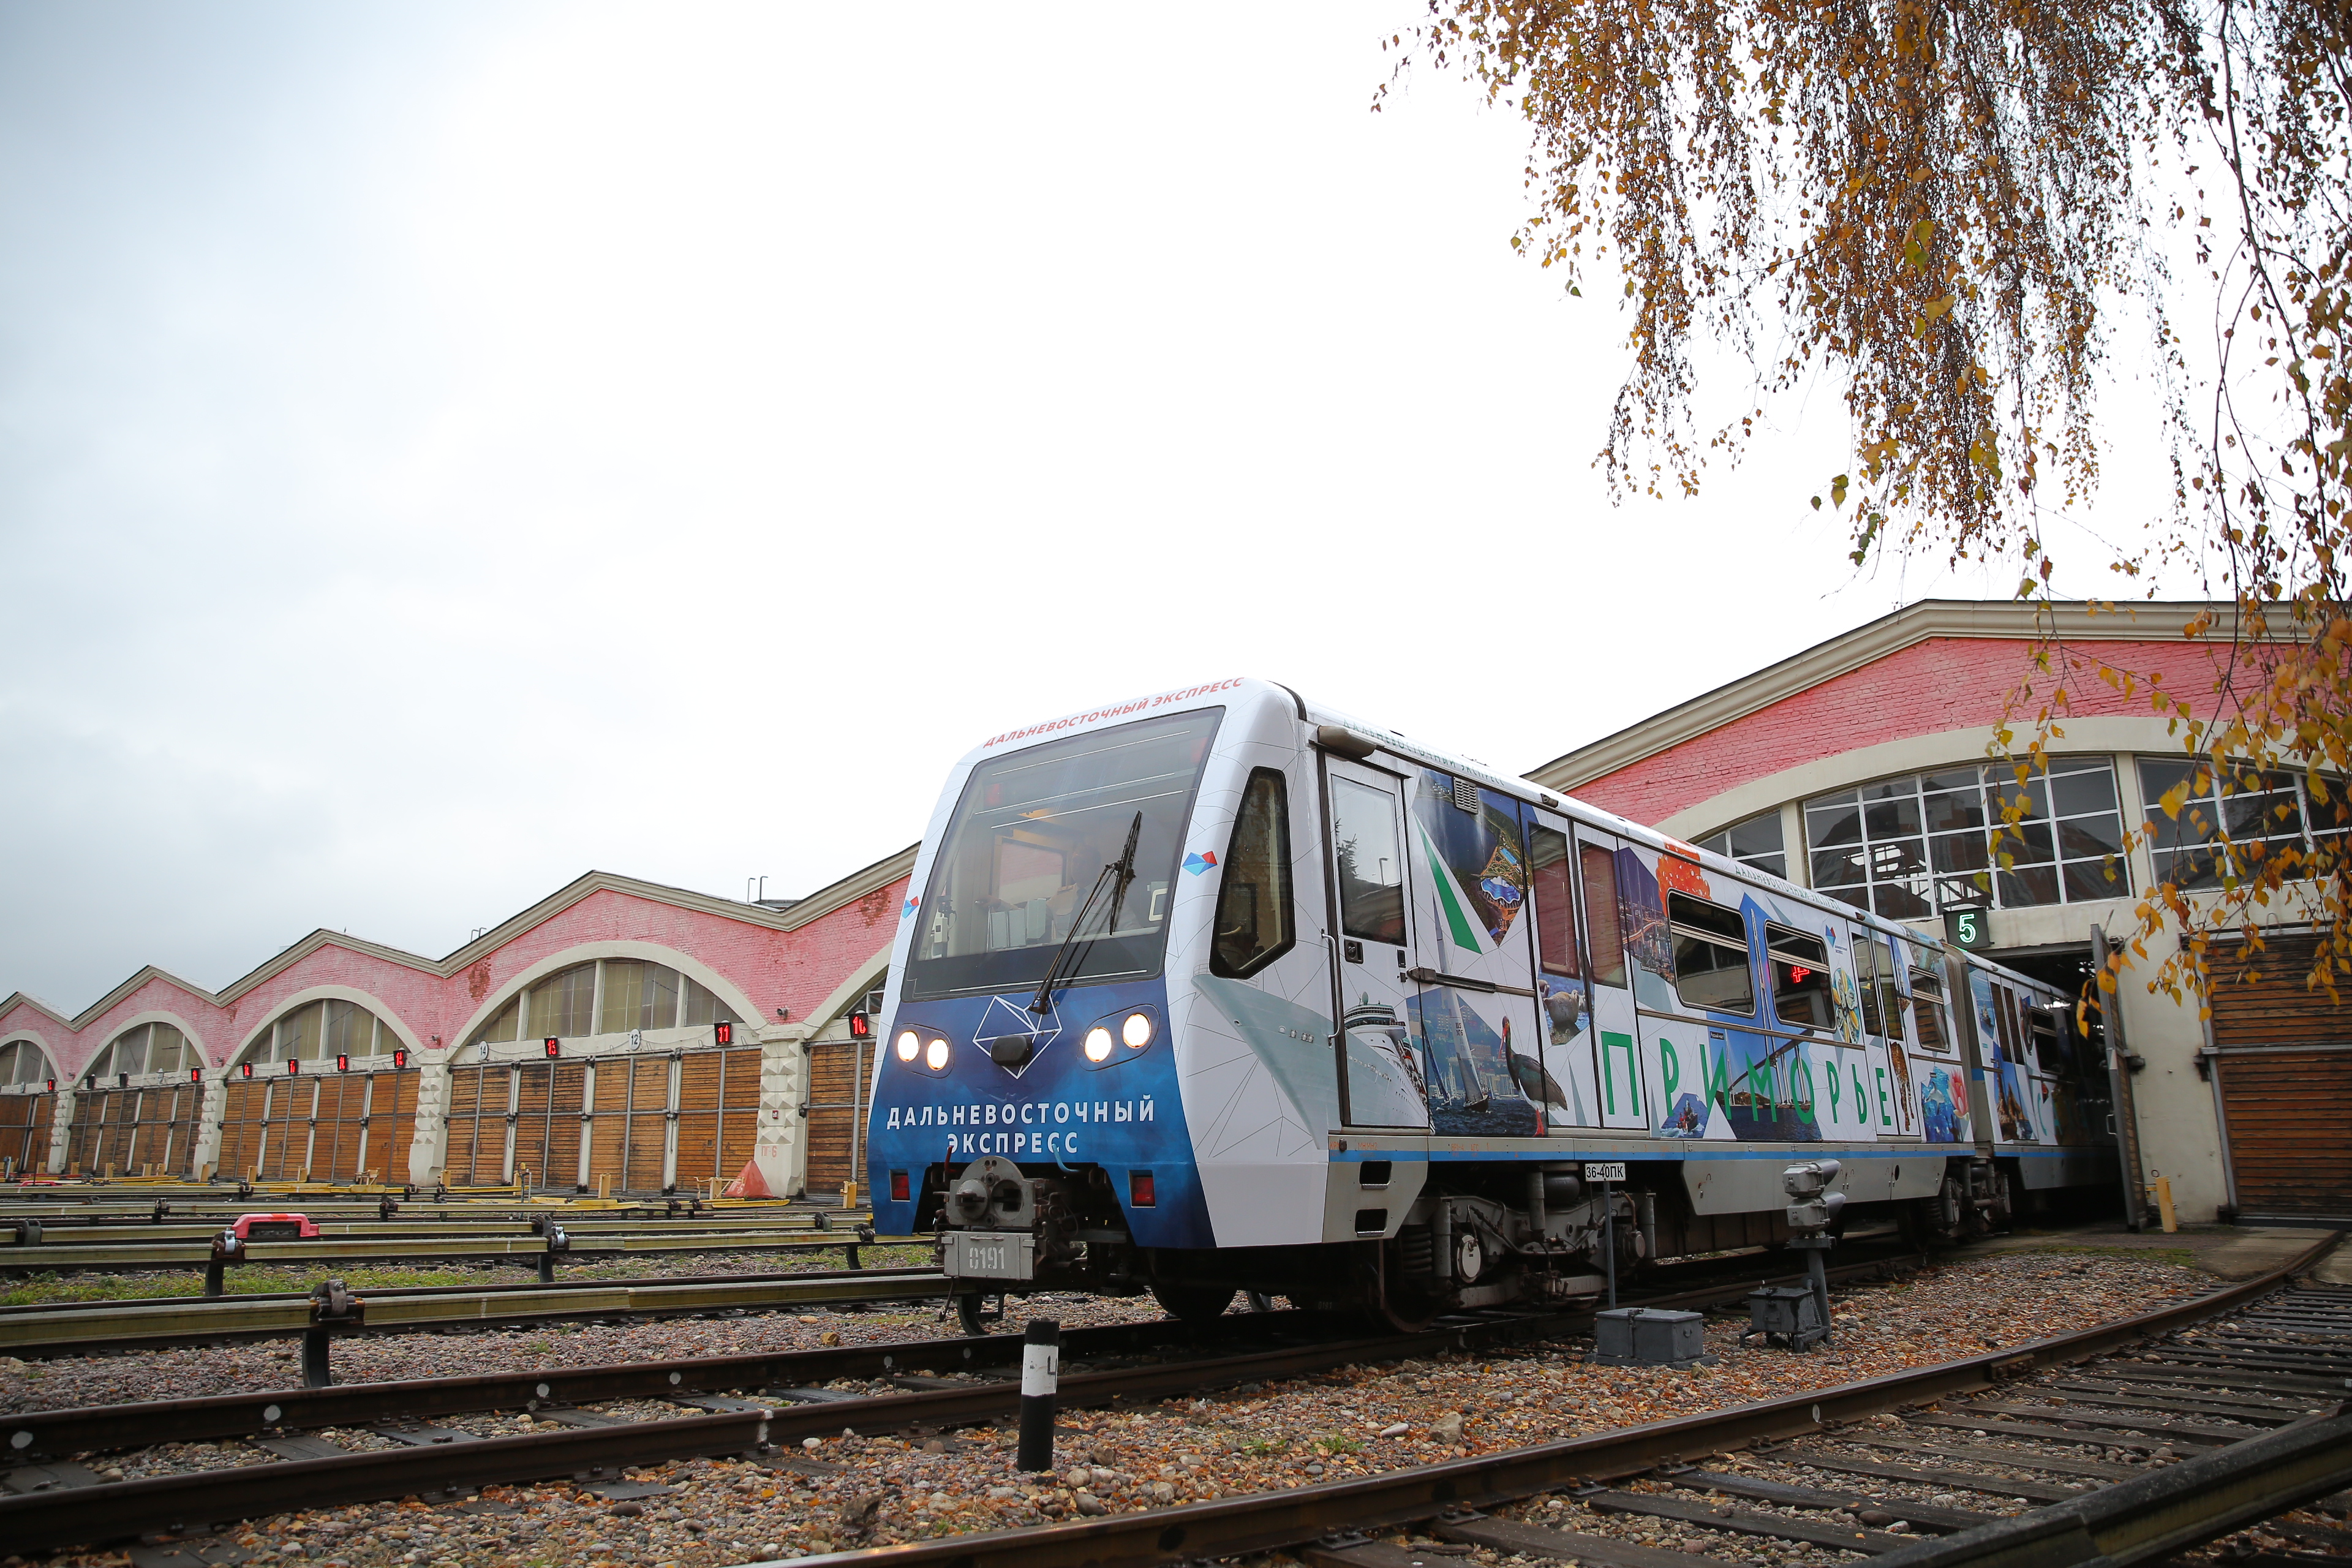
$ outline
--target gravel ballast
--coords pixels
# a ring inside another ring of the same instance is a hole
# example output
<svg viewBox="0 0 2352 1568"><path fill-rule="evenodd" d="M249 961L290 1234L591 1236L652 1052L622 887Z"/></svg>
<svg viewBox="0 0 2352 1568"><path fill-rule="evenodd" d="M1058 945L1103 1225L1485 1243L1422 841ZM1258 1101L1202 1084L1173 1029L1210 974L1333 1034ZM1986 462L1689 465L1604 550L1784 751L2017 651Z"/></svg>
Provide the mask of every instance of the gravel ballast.
<svg viewBox="0 0 2352 1568"><path fill-rule="evenodd" d="M226 1537L255 1559L349 1564L665 1564L701 1568L1286 1489L1771 1398L2010 1346L2140 1312L2211 1286L2210 1277L2169 1262L2117 1254L2037 1252L1945 1262L1897 1281L1837 1292L1835 1344L1803 1355L1737 1344L1744 1318L1710 1318L1706 1350L1718 1363L1685 1371L1585 1365L1582 1344L1372 1364L1130 1410L1066 1411L1053 1475L1014 1472L1012 1425L930 1436L843 1434L761 1462L711 1460L650 1468L633 1478L672 1489L616 1500L563 1485L499 1488L465 1504L389 1503L269 1519ZM469 1373L764 1352L957 1332L952 1316L925 1308L540 1328L513 1332L365 1338L336 1345L339 1381L446 1374L458 1356ZM0 1372L0 1409L32 1409L290 1386L293 1360L247 1346L72 1360ZM1549 1498L1521 1508L1528 1519L1674 1545L1681 1526L1599 1514ZM1156 1316L1152 1303L1051 1296L1012 1305L1013 1317L1053 1316L1067 1327ZM254 1450L233 1445L87 1459L132 1475L251 1461ZM463 1422L486 1433L523 1429L505 1413ZM1738 1556L1777 1562L1775 1543L1747 1537ZM123 1564L121 1552L33 1560ZM1990 1500L1970 1493L1949 1506L1996 1510ZM614 1414L682 1414L654 1405Z"/></svg>

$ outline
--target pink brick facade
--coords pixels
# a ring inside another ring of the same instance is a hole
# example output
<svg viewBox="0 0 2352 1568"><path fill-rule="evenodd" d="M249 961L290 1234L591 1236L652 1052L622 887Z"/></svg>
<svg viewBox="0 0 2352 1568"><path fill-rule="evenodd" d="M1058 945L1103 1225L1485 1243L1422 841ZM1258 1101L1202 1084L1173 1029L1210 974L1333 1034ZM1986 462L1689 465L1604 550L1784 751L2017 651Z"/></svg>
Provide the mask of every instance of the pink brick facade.
<svg viewBox="0 0 2352 1568"><path fill-rule="evenodd" d="M2037 694L2051 686L2051 676L2033 668L2033 644L2021 638L1937 637L1922 641L1790 695L1637 762L1568 786L1577 797L1639 822L1656 823L1740 784L1829 755L1908 737L1996 723L2011 692L2031 682ZM2103 641L2083 651L2116 668L2162 673L2167 687L2191 700L2209 697L2214 684L2211 662L2199 648L2173 638L2141 642ZM2073 714L2141 717L2150 711L2145 692L2127 699L2084 670L2067 681Z"/></svg>
<svg viewBox="0 0 2352 1568"><path fill-rule="evenodd" d="M824 1025L816 1011L863 973L891 938L906 887L909 850L782 912L593 873L454 954L436 962L322 931L215 994L151 967L77 1018L65 1017L20 993L0 1004L0 1039L39 1041L67 1085L123 1029L152 1018L173 1022L198 1045L212 1069L225 1068L294 1001L324 989L357 1001L402 1030L417 1051L433 1054L457 1045L467 1026L514 992L522 977L561 963L565 954L623 942L677 954L688 973L716 978L722 995L757 1025L773 1025L782 1007L795 1024Z"/></svg>

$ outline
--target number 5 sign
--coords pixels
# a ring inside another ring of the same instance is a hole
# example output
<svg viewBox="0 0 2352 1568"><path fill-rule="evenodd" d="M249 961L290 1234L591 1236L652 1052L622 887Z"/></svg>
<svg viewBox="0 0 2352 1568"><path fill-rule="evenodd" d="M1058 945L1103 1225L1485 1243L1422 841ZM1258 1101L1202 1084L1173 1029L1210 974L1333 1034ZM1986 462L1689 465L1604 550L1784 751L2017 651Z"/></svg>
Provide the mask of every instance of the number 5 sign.
<svg viewBox="0 0 2352 1568"><path fill-rule="evenodd" d="M1990 946L1988 911L1979 908L1948 909L1944 913L1947 938L1952 944L1964 950L1978 951Z"/></svg>

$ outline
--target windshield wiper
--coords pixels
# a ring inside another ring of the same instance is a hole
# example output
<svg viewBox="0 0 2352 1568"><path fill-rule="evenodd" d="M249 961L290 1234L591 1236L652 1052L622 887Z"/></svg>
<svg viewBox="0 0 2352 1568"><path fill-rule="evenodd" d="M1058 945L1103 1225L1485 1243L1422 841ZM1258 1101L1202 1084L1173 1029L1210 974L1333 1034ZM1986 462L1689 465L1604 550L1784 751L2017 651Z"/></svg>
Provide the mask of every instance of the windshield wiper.
<svg viewBox="0 0 2352 1568"><path fill-rule="evenodd" d="M1118 911L1133 879L1133 863L1139 841L1142 813L1138 811L1133 820L1119 859L1105 867L1072 921L1068 933L1055 952L1029 1009L1033 1016L1041 1017L1049 1010L1065 959L1070 956L1087 921L1108 881L1115 885L1105 923L1106 930L1115 927Z"/></svg>

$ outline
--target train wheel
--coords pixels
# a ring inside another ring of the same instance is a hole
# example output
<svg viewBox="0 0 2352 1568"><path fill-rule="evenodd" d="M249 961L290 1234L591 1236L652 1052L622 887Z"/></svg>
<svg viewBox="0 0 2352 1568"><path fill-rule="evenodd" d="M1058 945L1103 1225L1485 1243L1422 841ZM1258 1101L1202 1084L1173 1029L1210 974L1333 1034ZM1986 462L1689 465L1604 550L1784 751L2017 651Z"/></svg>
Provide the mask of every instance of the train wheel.
<svg viewBox="0 0 2352 1568"><path fill-rule="evenodd" d="M1170 1316L1187 1322L1202 1321L1221 1316L1231 1304L1236 1293L1233 1287L1172 1284L1155 1280L1150 1284L1150 1293Z"/></svg>
<svg viewBox="0 0 2352 1568"><path fill-rule="evenodd" d="M1370 1268L1363 1270L1360 1279L1365 1308L1376 1326L1393 1331L1419 1332L1433 1321L1443 1309L1440 1302L1418 1286L1415 1276L1403 1260L1403 1250L1397 1239L1381 1245Z"/></svg>
<svg viewBox="0 0 2352 1568"><path fill-rule="evenodd" d="M992 1314L984 1312L982 1307L983 1296L978 1292L958 1294L954 1299L960 1325L964 1335L976 1337L988 1334L1003 1317L1003 1301L1000 1296L998 1310Z"/></svg>
<svg viewBox="0 0 2352 1568"><path fill-rule="evenodd" d="M1270 1293L1254 1290L1244 1292L1246 1310L1252 1312L1271 1312L1276 1310L1276 1297Z"/></svg>

